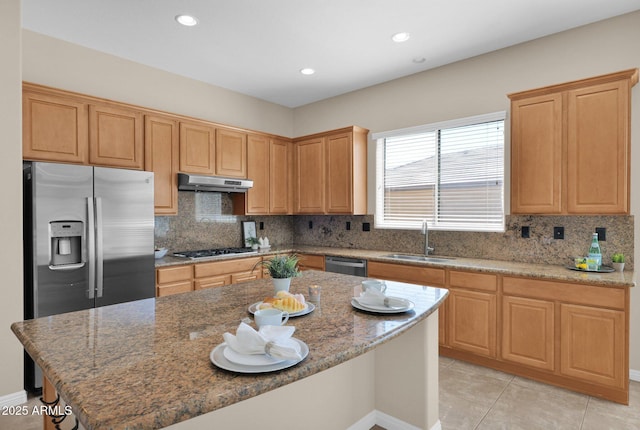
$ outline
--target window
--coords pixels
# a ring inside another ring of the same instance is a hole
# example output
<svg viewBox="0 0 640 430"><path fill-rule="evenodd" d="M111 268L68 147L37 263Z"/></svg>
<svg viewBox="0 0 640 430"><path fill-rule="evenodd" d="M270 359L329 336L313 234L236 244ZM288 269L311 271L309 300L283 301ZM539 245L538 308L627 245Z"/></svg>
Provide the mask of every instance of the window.
<svg viewBox="0 0 640 430"><path fill-rule="evenodd" d="M375 223L376 228L420 228L423 220L427 220L430 228L443 230L504 231L504 111L492 114L374 134L373 138L377 140L376 204Z"/></svg>

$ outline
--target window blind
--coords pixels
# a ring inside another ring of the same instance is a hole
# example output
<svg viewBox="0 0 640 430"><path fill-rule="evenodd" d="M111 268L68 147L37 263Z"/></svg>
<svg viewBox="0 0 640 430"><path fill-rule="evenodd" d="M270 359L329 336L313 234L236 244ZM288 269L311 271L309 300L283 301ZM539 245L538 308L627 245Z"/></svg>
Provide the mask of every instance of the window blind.
<svg viewBox="0 0 640 430"><path fill-rule="evenodd" d="M375 224L377 228L420 228L424 219L428 220L430 228L446 230L504 231L504 112L488 116L476 117L386 133L377 139L377 183Z"/></svg>

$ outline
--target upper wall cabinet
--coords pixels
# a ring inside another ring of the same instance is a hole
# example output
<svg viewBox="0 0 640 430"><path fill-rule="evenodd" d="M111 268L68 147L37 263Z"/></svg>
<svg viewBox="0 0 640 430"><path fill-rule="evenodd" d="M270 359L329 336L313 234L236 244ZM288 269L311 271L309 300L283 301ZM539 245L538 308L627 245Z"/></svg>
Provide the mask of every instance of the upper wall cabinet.
<svg viewBox="0 0 640 430"><path fill-rule="evenodd" d="M143 135L144 127L142 112L121 106L100 105L90 104L89 109L89 163L95 165L118 167L143 170L144 164L144 145Z"/></svg>
<svg viewBox="0 0 640 430"><path fill-rule="evenodd" d="M157 115L145 115L145 169L154 172L155 210L155 215L177 215L178 207L177 173L179 166L179 128L178 121L170 117Z"/></svg>
<svg viewBox="0 0 640 430"><path fill-rule="evenodd" d="M179 149L179 154L180 158L179 167L180 171L187 173L203 174L208 175L215 175L215 128L206 122L186 121L180 121Z"/></svg>
<svg viewBox="0 0 640 430"><path fill-rule="evenodd" d="M215 162L217 175L226 177L247 178L247 133L221 128L216 129L216 153Z"/></svg>
<svg viewBox="0 0 640 430"><path fill-rule="evenodd" d="M511 214L628 214L630 198L630 88L638 82L638 68L625 71L509 95L511 102Z"/></svg>
<svg viewBox="0 0 640 430"><path fill-rule="evenodd" d="M367 209L367 130L355 126L329 132L300 138L295 140L294 173L294 213L331 214L365 214Z"/></svg>
<svg viewBox="0 0 640 430"><path fill-rule="evenodd" d="M82 100L61 95L25 84L23 90L23 99L22 103L23 115L23 158L29 160L37 160L86 164L88 160L88 104Z"/></svg>
<svg viewBox="0 0 640 430"><path fill-rule="evenodd" d="M238 215L253 215L286 214L291 213L290 180L290 150L291 142L283 139L276 139L266 135L254 134L249 134L247 140L247 178L253 181L253 186L245 193L233 193L234 213Z"/></svg>

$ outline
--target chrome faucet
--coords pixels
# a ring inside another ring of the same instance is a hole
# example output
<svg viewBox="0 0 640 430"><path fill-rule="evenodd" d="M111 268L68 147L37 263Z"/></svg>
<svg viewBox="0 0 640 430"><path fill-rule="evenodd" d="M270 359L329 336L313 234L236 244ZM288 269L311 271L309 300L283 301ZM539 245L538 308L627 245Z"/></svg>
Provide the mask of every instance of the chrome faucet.
<svg viewBox="0 0 640 430"><path fill-rule="evenodd" d="M429 242L428 238L429 232L427 220L425 219L422 224L422 234L423 234L425 238L424 245L424 252L425 256L429 256L429 252L433 252L434 248L433 247L429 247Z"/></svg>

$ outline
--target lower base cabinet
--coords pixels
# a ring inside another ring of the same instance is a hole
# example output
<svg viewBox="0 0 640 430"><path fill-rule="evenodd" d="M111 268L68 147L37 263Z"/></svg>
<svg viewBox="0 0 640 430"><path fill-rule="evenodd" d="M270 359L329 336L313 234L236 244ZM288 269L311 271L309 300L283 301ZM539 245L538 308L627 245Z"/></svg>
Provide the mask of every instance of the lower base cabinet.
<svg viewBox="0 0 640 430"><path fill-rule="evenodd" d="M156 270L156 296L159 297L191 291L193 290L193 264L184 265L158 268Z"/></svg>
<svg viewBox="0 0 640 430"><path fill-rule="evenodd" d="M448 343L450 347L490 357L496 357L496 294L462 290L452 288L447 299L448 303L447 327L448 335Z"/></svg>

